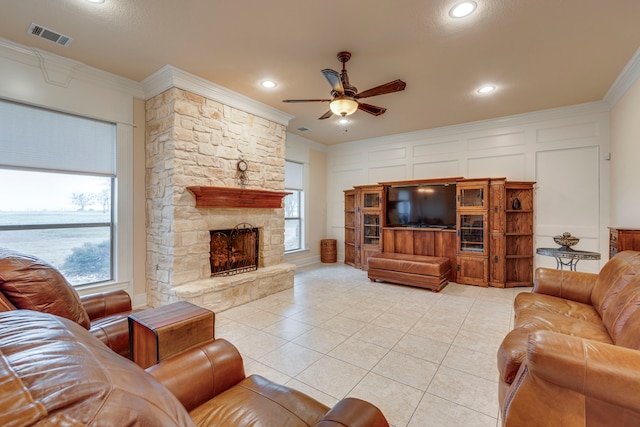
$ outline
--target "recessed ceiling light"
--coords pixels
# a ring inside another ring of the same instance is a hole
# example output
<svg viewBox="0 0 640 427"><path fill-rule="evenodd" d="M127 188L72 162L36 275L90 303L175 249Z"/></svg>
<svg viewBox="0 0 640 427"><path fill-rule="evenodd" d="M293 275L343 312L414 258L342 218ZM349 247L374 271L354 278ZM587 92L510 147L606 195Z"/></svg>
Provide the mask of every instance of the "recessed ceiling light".
<svg viewBox="0 0 640 427"><path fill-rule="evenodd" d="M350 120L346 118L341 118L340 120L339 118L339 123L342 124L346 124L350 123Z"/></svg>
<svg viewBox="0 0 640 427"><path fill-rule="evenodd" d="M496 90L496 86L492 85L485 85L476 90L480 94L487 94L492 92Z"/></svg>
<svg viewBox="0 0 640 427"><path fill-rule="evenodd" d="M275 88L277 85L277 83L273 81L269 80L265 80L261 82L261 86L265 88L270 88L268 89Z"/></svg>
<svg viewBox="0 0 640 427"><path fill-rule="evenodd" d="M87 0L88 2L96 4L104 3L105 0Z"/></svg>
<svg viewBox="0 0 640 427"><path fill-rule="evenodd" d="M460 18L465 17L469 15L475 11L477 7L476 1L465 1L456 5L450 10L449 15L454 18Z"/></svg>

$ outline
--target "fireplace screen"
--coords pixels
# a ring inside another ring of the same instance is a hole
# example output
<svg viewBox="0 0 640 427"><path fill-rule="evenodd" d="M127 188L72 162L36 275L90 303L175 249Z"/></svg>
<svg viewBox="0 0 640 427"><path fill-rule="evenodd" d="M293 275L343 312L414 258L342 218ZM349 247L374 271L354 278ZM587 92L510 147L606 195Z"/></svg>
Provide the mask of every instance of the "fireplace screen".
<svg viewBox="0 0 640 427"><path fill-rule="evenodd" d="M238 225L230 230L216 230L210 231L211 240L210 245L211 276L219 276L232 275L257 270L259 258L259 230L251 225L244 223Z"/></svg>

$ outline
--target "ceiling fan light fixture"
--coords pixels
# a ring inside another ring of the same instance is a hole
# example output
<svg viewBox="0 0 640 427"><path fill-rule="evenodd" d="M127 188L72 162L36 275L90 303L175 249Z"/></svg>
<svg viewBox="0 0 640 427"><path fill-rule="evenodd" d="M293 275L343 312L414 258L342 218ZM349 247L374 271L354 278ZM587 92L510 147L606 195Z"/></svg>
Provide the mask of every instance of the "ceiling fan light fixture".
<svg viewBox="0 0 640 427"><path fill-rule="evenodd" d="M347 116L353 114L358 108L358 102L353 99L346 97L333 99L330 104L330 110L335 114L341 116Z"/></svg>

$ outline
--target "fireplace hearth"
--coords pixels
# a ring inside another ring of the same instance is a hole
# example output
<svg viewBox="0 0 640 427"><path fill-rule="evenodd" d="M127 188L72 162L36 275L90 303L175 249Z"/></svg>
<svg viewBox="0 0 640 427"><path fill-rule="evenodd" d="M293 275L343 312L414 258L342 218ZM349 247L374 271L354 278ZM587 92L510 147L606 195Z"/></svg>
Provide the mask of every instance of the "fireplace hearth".
<svg viewBox="0 0 640 427"><path fill-rule="evenodd" d="M257 270L259 261L259 229L247 223L243 223L236 226L232 229L224 230L214 230L210 231L210 254L211 276L228 276Z"/></svg>

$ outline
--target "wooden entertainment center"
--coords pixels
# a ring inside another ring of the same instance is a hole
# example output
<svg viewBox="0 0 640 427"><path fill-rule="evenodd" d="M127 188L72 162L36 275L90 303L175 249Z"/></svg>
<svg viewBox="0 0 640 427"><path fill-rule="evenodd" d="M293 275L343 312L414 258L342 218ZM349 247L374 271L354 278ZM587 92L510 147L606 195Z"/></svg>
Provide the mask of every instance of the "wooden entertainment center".
<svg viewBox="0 0 640 427"><path fill-rule="evenodd" d="M533 182L515 182L500 178L467 179L455 178L386 182L370 185L357 186L344 192L345 198L345 263L366 270L368 257L384 252L406 254L448 257L452 266L450 280L462 284L499 287L533 286ZM390 186L427 187L455 184L455 228L436 225L404 226L389 226L388 221L386 195Z"/></svg>

